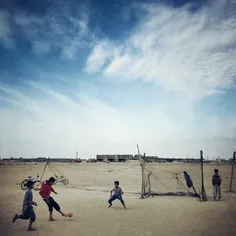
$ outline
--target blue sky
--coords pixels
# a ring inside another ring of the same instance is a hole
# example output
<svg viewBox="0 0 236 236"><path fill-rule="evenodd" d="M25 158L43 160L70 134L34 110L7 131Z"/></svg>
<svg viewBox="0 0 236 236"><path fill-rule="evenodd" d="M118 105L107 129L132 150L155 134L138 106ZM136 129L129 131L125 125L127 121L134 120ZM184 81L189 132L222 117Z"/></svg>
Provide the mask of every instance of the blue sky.
<svg viewBox="0 0 236 236"><path fill-rule="evenodd" d="M47 156L74 157L77 148L81 157L86 157L110 153L136 153L136 144L140 145L141 151L151 155L170 156L190 156L197 157L201 148L208 157L230 157L236 148L236 2L232 0L196 1L173 0L161 1L99 1L51 0L33 1L2 0L0 6L0 157Z"/></svg>

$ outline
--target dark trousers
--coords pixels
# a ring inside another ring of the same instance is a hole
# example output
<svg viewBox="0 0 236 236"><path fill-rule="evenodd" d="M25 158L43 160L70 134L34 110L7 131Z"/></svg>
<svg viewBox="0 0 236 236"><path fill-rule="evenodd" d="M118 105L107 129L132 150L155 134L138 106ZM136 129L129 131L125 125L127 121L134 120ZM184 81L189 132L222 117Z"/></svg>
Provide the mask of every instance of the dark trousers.
<svg viewBox="0 0 236 236"><path fill-rule="evenodd" d="M36 218L35 213L32 206L30 206L26 208L19 217L20 219L25 220L29 219L33 222L34 222Z"/></svg>
<svg viewBox="0 0 236 236"><path fill-rule="evenodd" d="M53 207L56 211L60 211L60 206L56 203L58 202L55 202L53 198L51 196L47 199L43 199L46 203L48 206L49 212L53 212Z"/></svg>
<svg viewBox="0 0 236 236"><path fill-rule="evenodd" d="M213 187L213 191L214 199L218 198L216 197L221 198L221 187L219 185L215 184Z"/></svg>

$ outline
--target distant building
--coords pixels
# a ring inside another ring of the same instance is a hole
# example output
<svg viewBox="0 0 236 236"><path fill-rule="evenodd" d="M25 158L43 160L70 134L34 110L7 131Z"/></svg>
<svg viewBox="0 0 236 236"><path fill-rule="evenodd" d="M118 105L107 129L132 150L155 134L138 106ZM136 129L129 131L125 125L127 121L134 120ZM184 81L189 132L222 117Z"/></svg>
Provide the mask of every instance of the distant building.
<svg viewBox="0 0 236 236"><path fill-rule="evenodd" d="M133 156L132 160L139 160L140 158L141 157L137 154Z"/></svg>
<svg viewBox="0 0 236 236"><path fill-rule="evenodd" d="M99 162L124 162L130 160L132 160L133 156L133 155L128 154L124 155L111 155L105 154L107 155L98 155L96 156L96 160Z"/></svg>
<svg viewBox="0 0 236 236"><path fill-rule="evenodd" d="M48 158L44 157L37 157L36 161L39 162L47 162Z"/></svg>
<svg viewBox="0 0 236 236"><path fill-rule="evenodd" d="M118 156L116 155L109 155L105 154L107 155L97 155L97 161L102 162L109 162L107 161L112 162L117 162L118 160Z"/></svg>
<svg viewBox="0 0 236 236"><path fill-rule="evenodd" d="M118 162L123 162L127 161L132 160L133 156L134 155L125 154L127 155L118 155Z"/></svg>
<svg viewBox="0 0 236 236"><path fill-rule="evenodd" d="M158 157L156 156L147 156L143 157L146 162L158 162Z"/></svg>

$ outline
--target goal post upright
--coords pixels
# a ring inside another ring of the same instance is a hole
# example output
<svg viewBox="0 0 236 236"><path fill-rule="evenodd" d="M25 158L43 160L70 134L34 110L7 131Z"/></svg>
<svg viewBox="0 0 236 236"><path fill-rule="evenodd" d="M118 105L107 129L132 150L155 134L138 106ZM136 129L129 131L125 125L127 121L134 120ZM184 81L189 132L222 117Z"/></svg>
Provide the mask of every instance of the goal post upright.
<svg viewBox="0 0 236 236"><path fill-rule="evenodd" d="M232 192L233 179L234 175L234 171L236 156L236 152L234 152L233 155L232 163L231 176L229 188L229 192Z"/></svg>
<svg viewBox="0 0 236 236"><path fill-rule="evenodd" d="M200 150L200 156L201 172L201 201L206 201L208 200L207 197L204 184L204 166L203 168L204 164L203 152L204 151Z"/></svg>
<svg viewBox="0 0 236 236"><path fill-rule="evenodd" d="M139 145L137 145L138 152L140 165L141 169L142 179L141 194L141 198L144 198L145 193L145 189L144 176L145 163L144 159L141 155L140 152Z"/></svg>
<svg viewBox="0 0 236 236"><path fill-rule="evenodd" d="M47 167L49 164L49 162L47 161L44 168L42 173L40 177L40 181L42 181L43 176Z"/></svg>

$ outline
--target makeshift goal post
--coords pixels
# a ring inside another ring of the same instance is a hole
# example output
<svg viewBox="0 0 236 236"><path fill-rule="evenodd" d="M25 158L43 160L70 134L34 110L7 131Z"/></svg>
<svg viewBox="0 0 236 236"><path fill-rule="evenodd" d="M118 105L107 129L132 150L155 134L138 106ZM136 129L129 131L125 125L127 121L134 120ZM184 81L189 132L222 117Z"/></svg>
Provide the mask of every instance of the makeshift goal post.
<svg viewBox="0 0 236 236"><path fill-rule="evenodd" d="M146 198L150 196L186 196L197 197L203 201L207 201L207 196L204 185L204 177L203 164L204 166L203 151L200 152L200 167L201 172L199 174L199 169L195 168L196 172L191 174L191 171L180 170L180 165L175 165L167 164L161 165L157 163L147 162L146 155L141 156L138 147L142 177L141 198Z"/></svg>
<svg viewBox="0 0 236 236"><path fill-rule="evenodd" d="M236 180L234 180L236 174L235 172L235 168L236 164L235 166L236 158L236 152L233 153L232 163L231 172L230 179L229 188L229 192L231 192L236 191L236 186L235 188L236 184Z"/></svg>

